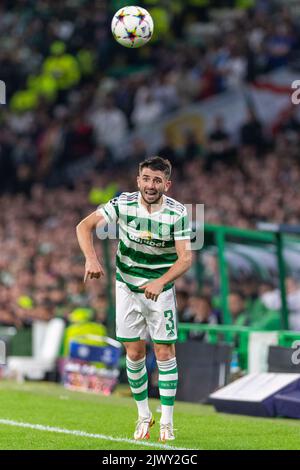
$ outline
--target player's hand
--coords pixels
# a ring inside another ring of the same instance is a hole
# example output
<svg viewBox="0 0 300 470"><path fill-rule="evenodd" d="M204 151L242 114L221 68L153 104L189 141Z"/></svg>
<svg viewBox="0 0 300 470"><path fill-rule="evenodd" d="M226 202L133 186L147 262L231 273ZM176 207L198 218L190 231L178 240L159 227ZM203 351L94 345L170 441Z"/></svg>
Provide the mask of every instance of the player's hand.
<svg viewBox="0 0 300 470"><path fill-rule="evenodd" d="M85 283L88 278L92 279L94 278L98 279L104 276L104 271L101 265L98 261L99 260L86 260L85 268L84 283Z"/></svg>
<svg viewBox="0 0 300 470"><path fill-rule="evenodd" d="M157 279L140 287L141 290L144 290L144 293L147 299L150 299L154 301L157 301L158 297L163 290L164 286L164 284L158 279Z"/></svg>

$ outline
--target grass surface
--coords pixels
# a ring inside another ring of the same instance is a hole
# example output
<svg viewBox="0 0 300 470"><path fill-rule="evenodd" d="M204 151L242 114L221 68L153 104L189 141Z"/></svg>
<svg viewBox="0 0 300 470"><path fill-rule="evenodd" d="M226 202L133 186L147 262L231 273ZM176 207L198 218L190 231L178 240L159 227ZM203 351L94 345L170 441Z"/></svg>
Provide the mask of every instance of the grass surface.
<svg viewBox="0 0 300 470"><path fill-rule="evenodd" d="M60 428L67 430L76 430L116 438L132 439L136 416L136 406L131 397L124 396L124 389L117 390L113 396L105 397L68 391L56 384L42 383L28 383L20 384L2 381L0 385L0 419ZM177 402L175 416L176 440L169 444L177 448L202 449L300 449L300 420L254 418L216 413L213 407ZM0 423L0 449L92 449L115 450L137 449L151 450L141 444L109 441L99 437L67 435L61 433L24 428ZM160 401L151 400L150 405L157 422L152 431L149 443L153 443L152 450L158 449L159 414L156 410Z"/></svg>

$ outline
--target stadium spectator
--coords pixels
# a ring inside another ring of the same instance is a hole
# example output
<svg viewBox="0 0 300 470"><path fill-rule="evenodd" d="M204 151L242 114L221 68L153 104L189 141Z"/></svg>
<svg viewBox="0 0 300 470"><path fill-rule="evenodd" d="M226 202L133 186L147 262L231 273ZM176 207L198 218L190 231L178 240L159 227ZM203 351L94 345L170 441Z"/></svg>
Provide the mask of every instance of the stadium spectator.
<svg viewBox="0 0 300 470"><path fill-rule="evenodd" d="M189 303L189 295L187 291L182 289L177 289L176 292L177 305L177 309L178 321L181 322L187 322L191 321L192 317L191 313L188 307Z"/></svg>
<svg viewBox="0 0 300 470"><path fill-rule="evenodd" d="M207 148L208 153L207 157L206 168L208 171L212 171L217 163L227 164L231 156L231 146L229 135L224 127L224 121L222 116L216 116L215 121L214 128L208 137Z"/></svg>
<svg viewBox="0 0 300 470"><path fill-rule="evenodd" d="M125 114L115 106L113 96L107 96L104 101L103 106L97 109L93 110L90 117L90 121L94 128L96 139L98 144L107 146L112 148L122 142L126 134L127 126L127 122Z"/></svg>
<svg viewBox="0 0 300 470"><path fill-rule="evenodd" d="M286 65L289 56L291 52L295 42L295 36L293 31L291 27L286 23L281 23L271 28L266 40L266 47L268 62L268 68L271 69Z"/></svg>
<svg viewBox="0 0 300 470"><path fill-rule="evenodd" d="M260 154L263 149L264 144L264 140L262 124L260 122L257 118L253 110L249 109L247 119L245 123L243 123L240 129L240 142L242 146L254 148L257 156Z"/></svg>
<svg viewBox="0 0 300 470"><path fill-rule="evenodd" d="M285 286L286 285L287 302L287 306L289 311L289 325L291 329L298 331L300 330L300 289L299 282L295 279L290 276L286 278ZM264 293L261 297L263 303L268 309L277 310L279 311L281 308L281 300L280 293L279 289L273 289Z"/></svg>
<svg viewBox="0 0 300 470"><path fill-rule="evenodd" d="M285 113L281 118L281 120L278 124L276 131L281 133L280 134L286 141L299 143L300 123L298 118L296 114L296 107L292 105Z"/></svg>
<svg viewBox="0 0 300 470"><path fill-rule="evenodd" d="M191 318L192 323L196 324L209 325L214 325L219 323L218 313L213 309L210 297L197 295L190 298L189 302L189 306ZM205 338L205 333L191 330L189 334L189 339L196 339L201 340Z"/></svg>
<svg viewBox="0 0 300 470"><path fill-rule="evenodd" d="M250 316L246 309L245 299L242 293L238 291L232 291L228 297L228 305L232 318L233 324L241 326L250 326Z"/></svg>
<svg viewBox="0 0 300 470"><path fill-rule="evenodd" d="M267 307L260 297L258 297L258 284L255 278L248 278L243 282L237 283L239 289L232 289L228 299L229 303L229 307L235 324L239 326L249 326L254 327L260 330L275 330L281 328L281 317L280 310L275 307Z"/></svg>
<svg viewBox="0 0 300 470"><path fill-rule="evenodd" d="M151 91L147 89L143 89L145 90L140 90L140 96L136 96L136 102L133 110L132 117L132 121L136 127L141 127L154 124L162 115L163 111L163 106L161 102L157 99L155 99Z"/></svg>

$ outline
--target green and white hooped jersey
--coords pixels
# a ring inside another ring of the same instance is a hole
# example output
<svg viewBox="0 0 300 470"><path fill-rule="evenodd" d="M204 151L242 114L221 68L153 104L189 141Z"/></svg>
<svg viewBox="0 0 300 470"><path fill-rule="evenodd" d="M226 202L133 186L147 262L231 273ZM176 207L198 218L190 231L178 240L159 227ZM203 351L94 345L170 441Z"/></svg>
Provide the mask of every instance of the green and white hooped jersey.
<svg viewBox="0 0 300 470"><path fill-rule="evenodd" d="M119 223L119 244L116 257L116 279L127 284L130 289L135 292L142 292L139 287L150 281L160 277L177 261L177 256L175 245L175 240L190 239L190 228L186 208L182 204L163 194L163 202L159 210L150 214L142 204L140 192L129 193L125 192L111 200L106 204L98 209L108 223ZM171 288L174 283L169 283L163 290Z"/></svg>

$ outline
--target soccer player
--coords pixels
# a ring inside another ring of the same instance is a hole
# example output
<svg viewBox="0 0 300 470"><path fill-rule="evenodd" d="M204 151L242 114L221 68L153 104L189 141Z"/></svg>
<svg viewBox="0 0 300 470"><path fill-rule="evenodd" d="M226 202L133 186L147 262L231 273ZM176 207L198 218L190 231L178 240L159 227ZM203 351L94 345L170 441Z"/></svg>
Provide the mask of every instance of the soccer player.
<svg viewBox="0 0 300 470"><path fill-rule="evenodd" d="M175 438L173 430L173 411L178 379L175 346L177 338L176 305L174 281L191 267L190 232L186 208L180 203L166 195L171 185L171 165L169 161L159 157L152 157L139 164L139 174L137 178L138 191L131 193L125 192L98 209L79 223L77 227L77 235L80 246L86 258L84 279L91 278L99 278L105 273L97 258L93 245L92 232L95 228L110 223L119 223L119 243L116 258L116 337L126 348L126 365L129 384L138 409L138 419L134 435L135 439L150 439L149 431L154 422L148 403L148 378L145 364L146 354L146 340L148 332L153 342L159 373L159 389L161 405L160 440L164 442Z"/></svg>

